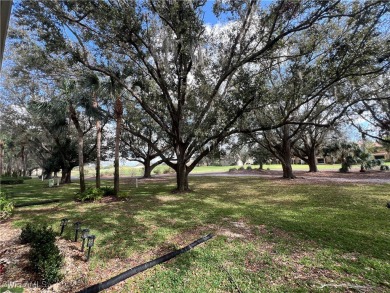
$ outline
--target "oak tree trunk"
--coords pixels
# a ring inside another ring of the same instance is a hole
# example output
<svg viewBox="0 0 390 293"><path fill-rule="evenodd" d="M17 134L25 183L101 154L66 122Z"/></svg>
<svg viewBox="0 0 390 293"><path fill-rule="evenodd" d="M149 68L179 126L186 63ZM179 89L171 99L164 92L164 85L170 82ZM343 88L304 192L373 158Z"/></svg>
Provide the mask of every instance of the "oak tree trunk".
<svg viewBox="0 0 390 293"><path fill-rule="evenodd" d="M176 168L177 186L176 191L181 193L190 191L188 181L188 176L189 172L185 163L183 164L177 164Z"/></svg>
<svg viewBox="0 0 390 293"><path fill-rule="evenodd" d="M291 141L289 137L289 125L285 125L283 131L284 129L284 138L282 144L282 151L280 155L281 156L281 160L283 172L283 178L292 179L296 177L293 174L291 162L292 155L291 150Z"/></svg>
<svg viewBox="0 0 390 293"><path fill-rule="evenodd" d="M309 166L309 172L318 172L317 164L316 155L315 149L311 149L309 153L308 154L308 158L307 162Z"/></svg>
<svg viewBox="0 0 390 293"><path fill-rule="evenodd" d="M143 165L144 163L144 174L143 178L151 178L151 174L152 170L150 159L145 159Z"/></svg>
<svg viewBox="0 0 390 293"><path fill-rule="evenodd" d="M283 173L283 178L292 179L296 177L293 174L291 163L291 161L287 161L289 162L284 162L282 163Z"/></svg>
<svg viewBox="0 0 390 293"><path fill-rule="evenodd" d="M72 168L63 168L62 171L61 175L61 179L60 183L63 184L67 184L71 183L71 174Z"/></svg>

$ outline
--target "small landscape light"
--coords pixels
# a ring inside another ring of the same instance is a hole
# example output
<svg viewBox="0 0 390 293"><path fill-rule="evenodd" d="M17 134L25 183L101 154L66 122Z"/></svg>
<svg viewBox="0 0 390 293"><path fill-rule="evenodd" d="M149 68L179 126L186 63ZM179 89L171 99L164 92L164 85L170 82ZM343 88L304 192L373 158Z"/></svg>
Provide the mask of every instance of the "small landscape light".
<svg viewBox="0 0 390 293"><path fill-rule="evenodd" d="M88 261L90 257L91 248L94 246L94 242L96 237L95 235L90 235L86 238L88 239L87 244L88 249L87 260Z"/></svg>
<svg viewBox="0 0 390 293"><path fill-rule="evenodd" d="M66 218L62 219L60 224L61 228L60 237L63 233L64 229L68 222L68 220L69 219Z"/></svg>
<svg viewBox="0 0 390 293"><path fill-rule="evenodd" d="M82 236L81 234L82 242L82 246L81 251L84 251L85 241L88 237L89 235L89 231L91 230L87 229L83 229L81 230Z"/></svg>
<svg viewBox="0 0 390 293"><path fill-rule="evenodd" d="M75 231L75 240L73 241L77 242L78 238L78 232L79 232L81 228L80 225L81 227L81 222L76 222L74 223Z"/></svg>

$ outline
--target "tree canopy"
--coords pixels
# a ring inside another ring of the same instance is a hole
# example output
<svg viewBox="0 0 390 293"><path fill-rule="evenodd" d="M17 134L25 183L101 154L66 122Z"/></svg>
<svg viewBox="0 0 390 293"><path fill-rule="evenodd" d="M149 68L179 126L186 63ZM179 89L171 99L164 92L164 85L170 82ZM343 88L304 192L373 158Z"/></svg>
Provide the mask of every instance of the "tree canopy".
<svg viewBox="0 0 390 293"><path fill-rule="evenodd" d="M101 0L81 1L36 1L24 0L18 4L15 15L17 24L21 29L14 39L21 43L28 29L33 44L24 44L19 51L26 64L16 63L13 72L30 78L42 75L48 83L51 78L57 82L65 76L77 76L78 71L88 71L98 75L103 79L108 78L115 87L113 93L116 127L115 161L118 161L119 137L132 136L127 141L141 140L163 161L175 170L177 175L177 192L189 190L188 175L201 160L215 150L225 139L234 134L244 133L256 136L288 129L294 133L306 126L329 126L342 116L354 105L365 102L355 93L363 82L361 77L372 78L382 76L389 66L389 51L388 32L381 26L387 21L389 10L388 1L322 1L308 0L297 2L280 0L264 6L257 0L215 1L212 12L224 23L215 25L206 24L203 17L205 1L157 1L105 1ZM155 137L132 118L140 114L161 140L157 143ZM318 116L325 111L328 119L319 123Z"/></svg>

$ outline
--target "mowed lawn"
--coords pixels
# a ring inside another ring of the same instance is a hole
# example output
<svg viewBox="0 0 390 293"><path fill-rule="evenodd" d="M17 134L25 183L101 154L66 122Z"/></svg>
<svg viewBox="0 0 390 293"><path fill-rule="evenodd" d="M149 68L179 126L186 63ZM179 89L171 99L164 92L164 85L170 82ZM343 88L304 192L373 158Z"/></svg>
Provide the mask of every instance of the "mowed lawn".
<svg viewBox="0 0 390 293"><path fill-rule="evenodd" d="M371 292L390 292L390 209L386 209L386 202L390 201L390 185L344 184L324 183L313 185L281 180L269 180L251 177L190 177L190 184L194 191L187 194L171 194L175 182L170 178L163 182L142 181L137 189L129 179L121 184L121 201L102 203L79 203L72 200L78 187L77 183L57 188L47 188L47 182L28 180L22 185L1 187L10 192L16 203L60 198L61 203L18 208L12 220L15 227L22 227L26 222L47 223L58 231L60 219L65 217L73 221L79 220L97 236L87 275L88 282L102 281L125 270L183 246L209 233L213 233L215 237L185 254L133 277L116 287L111 292L324 292L363 290ZM74 233L68 227L64 236L70 240ZM103 185L113 183L105 180Z"/></svg>
<svg viewBox="0 0 390 293"><path fill-rule="evenodd" d="M237 169L243 166L199 166L194 168L191 174L209 173L224 172L228 172L230 169L235 168ZM126 166L120 166L120 175L127 177L138 177L143 176L143 167L141 166L134 167ZM317 166L318 170L337 171L341 168L341 164L318 164ZM159 165L153 169L152 174L165 174L169 169L172 174L173 170L166 165ZM106 166L101 169L101 176L113 176L114 172L113 166ZM278 171L282 170L282 164L265 164L263 167L264 170L272 170ZM292 167L294 171L309 171L309 168L307 164L293 164ZM86 177L95 177L95 167L91 165L85 167ZM72 172L72 177L77 178L79 177L79 173L76 167ZM361 166L354 165L352 170L359 170ZM251 165L250 168L255 169L259 168L259 165ZM248 168L249 165L245 165L244 168ZM383 163L386 164L390 164L390 163Z"/></svg>

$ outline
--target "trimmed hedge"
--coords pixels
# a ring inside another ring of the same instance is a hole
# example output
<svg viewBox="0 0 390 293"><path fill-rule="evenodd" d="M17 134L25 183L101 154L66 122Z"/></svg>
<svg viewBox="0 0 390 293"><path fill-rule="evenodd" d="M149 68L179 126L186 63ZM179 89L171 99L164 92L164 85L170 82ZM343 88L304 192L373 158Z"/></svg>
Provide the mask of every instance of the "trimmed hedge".
<svg viewBox="0 0 390 293"><path fill-rule="evenodd" d="M9 178L1 178L0 180L0 184L5 184L9 185L16 184L21 184L25 181L23 179L19 178L7 177Z"/></svg>
<svg viewBox="0 0 390 293"><path fill-rule="evenodd" d="M31 248L29 254L29 259L31 267L39 276L43 286L47 287L60 281L63 277L61 273L61 268L63 264L63 257L55 243L55 234L51 227L45 226L34 226L28 223L22 230L20 237L22 243L30 243Z"/></svg>
<svg viewBox="0 0 390 293"><path fill-rule="evenodd" d="M20 239L21 243L23 244L27 244L32 242L35 236L38 232L37 231L38 228L30 223L29 223L24 227L23 227L21 232Z"/></svg>

